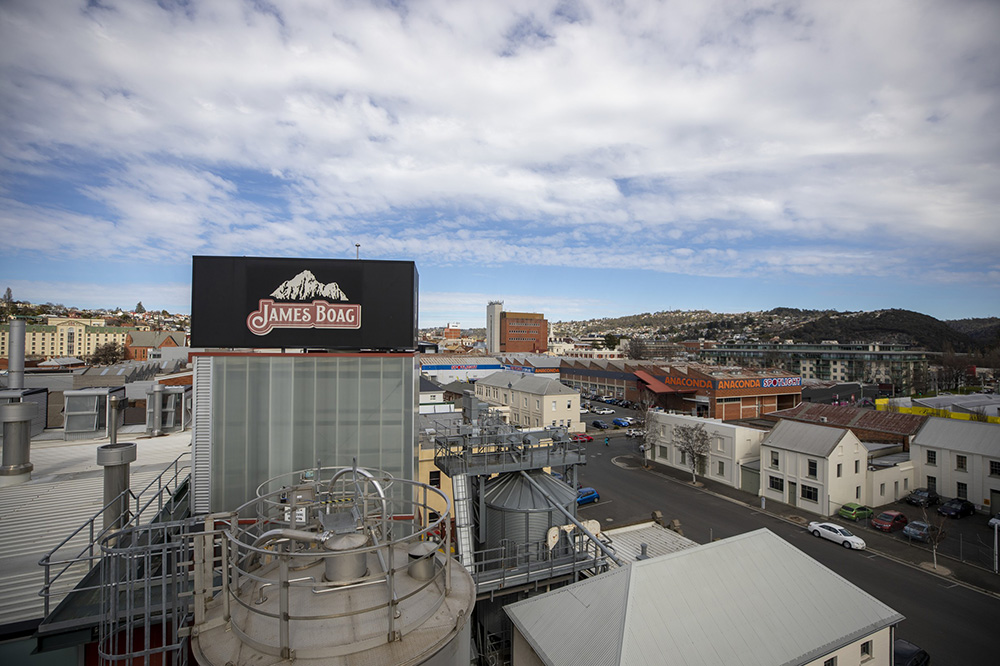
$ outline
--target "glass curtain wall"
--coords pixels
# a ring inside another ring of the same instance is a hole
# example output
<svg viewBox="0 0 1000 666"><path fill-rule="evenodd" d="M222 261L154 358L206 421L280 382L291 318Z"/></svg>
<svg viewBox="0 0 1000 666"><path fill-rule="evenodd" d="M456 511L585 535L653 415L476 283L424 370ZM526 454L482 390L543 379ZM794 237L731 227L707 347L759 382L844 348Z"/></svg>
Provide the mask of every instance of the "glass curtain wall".
<svg viewBox="0 0 1000 666"><path fill-rule="evenodd" d="M414 354L372 355L348 356L305 355L295 356L228 355L212 357L211 476L211 511L231 510L254 497L257 486L271 477L319 465L326 467L350 467L356 458L358 466L383 470L399 478L414 479L416 472L415 422L417 412L418 378Z"/></svg>

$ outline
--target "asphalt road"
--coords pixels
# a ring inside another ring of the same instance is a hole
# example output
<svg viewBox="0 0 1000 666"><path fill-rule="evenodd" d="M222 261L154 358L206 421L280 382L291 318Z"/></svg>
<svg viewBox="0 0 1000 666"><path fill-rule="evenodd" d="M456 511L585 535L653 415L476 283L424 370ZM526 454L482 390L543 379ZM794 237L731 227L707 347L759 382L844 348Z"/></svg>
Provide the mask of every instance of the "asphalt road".
<svg viewBox="0 0 1000 666"><path fill-rule="evenodd" d="M963 666L1000 663L1000 649L995 631L1000 627L1000 599L869 551L849 551L831 542L813 537L802 527L744 504L704 492L678 480L643 469L638 460L638 441L610 433L611 445L606 447L595 432L595 441L589 444L588 464L579 469L579 483L595 487L601 495L600 503L579 507L579 517L598 520L607 528L649 520L653 510L661 510L665 520L679 519L684 535L700 544L765 527L856 585L903 614L906 618L898 627L897 636L924 647L931 655L933 664Z"/></svg>

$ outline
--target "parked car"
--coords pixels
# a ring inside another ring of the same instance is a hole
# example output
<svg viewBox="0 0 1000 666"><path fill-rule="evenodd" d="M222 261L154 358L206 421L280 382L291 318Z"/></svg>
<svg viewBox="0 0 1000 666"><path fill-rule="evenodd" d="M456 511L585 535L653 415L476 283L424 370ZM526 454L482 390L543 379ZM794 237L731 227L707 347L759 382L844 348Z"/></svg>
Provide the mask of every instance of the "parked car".
<svg viewBox="0 0 1000 666"><path fill-rule="evenodd" d="M570 439L573 442L582 442L584 443L593 441L593 437L584 433L578 433L571 436Z"/></svg>
<svg viewBox="0 0 1000 666"><path fill-rule="evenodd" d="M626 437L643 437L647 434L644 430L636 428L631 428L626 431Z"/></svg>
<svg viewBox="0 0 1000 666"><path fill-rule="evenodd" d="M593 487L584 487L579 489L578 488L577 500L577 504L581 505L589 503L595 503L599 501L600 497L598 492Z"/></svg>
<svg viewBox="0 0 1000 666"><path fill-rule="evenodd" d="M957 498L946 501L946 502L936 509L938 514L951 518L959 519L964 516L970 516L975 515L975 505L970 501Z"/></svg>
<svg viewBox="0 0 1000 666"><path fill-rule="evenodd" d="M929 654L921 648L907 641L898 638L894 640L893 649L893 662L894 666L930 666L930 661Z"/></svg>
<svg viewBox="0 0 1000 666"><path fill-rule="evenodd" d="M581 406L580 409L580 414L587 413L590 411L588 407L584 406Z"/></svg>
<svg viewBox="0 0 1000 666"><path fill-rule="evenodd" d="M988 526L992 528L1000 527L1000 512L997 512L988 522Z"/></svg>
<svg viewBox="0 0 1000 666"><path fill-rule="evenodd" d="M863 519L870 518L874 512L871 508L854 503L846 503L838 510L838 515L844 518L855 521Z"/></svg>
<svg viewBox="0 0 1000 666"><path fill-rule="evenodd" d="M603 407L593 410L593 413L600 415L606 415L615 414L614 410L606 407Z"/></svg>
<svg viewBox="0 0 1000 666"><path fill-rule="evenodd" d="M907 524L908 520L906 516L900 512L896 511L885 511L872 518L870 523L872 527L885 532L890 532L904 528Z"/></svg>
<svg viewBox="0 0 1000 666"><path fill-rule="evenodd" d="M927 543L937 539L944 538L945 532L940 528L924 521L914 520L903 528L903 534L911 539Z"/></svg>
<svg viewBox="0 0 1000 666"><path fill-rule="evenodd" d="M858 537L845 528L829 522L811 522L808 526L807 530L815 536L824 538L840 544L848 549L854 549L863 550L866 546L864 540Z"/></svg>
<svg viewBox="0 0 1000 666"><path fill-rule="evenodd" d="M604 430L605 429L609 429L610 426L603 420L594 420L591 425L595 428Z"/></svg>
<svg viewBox="0 0 1000 666"><path fill-rule="evenodd" d="M939 503L941 498L935 491L924 488L917 488L903 499L908 503L917 506L927 507Z"/></svg>
<svg viewBox="0 0 1000 666"><path fill-rule="evenodd" d="M612 420L613 425L621 427L628 427L631 423L626 419L618 417Z"/></svg>

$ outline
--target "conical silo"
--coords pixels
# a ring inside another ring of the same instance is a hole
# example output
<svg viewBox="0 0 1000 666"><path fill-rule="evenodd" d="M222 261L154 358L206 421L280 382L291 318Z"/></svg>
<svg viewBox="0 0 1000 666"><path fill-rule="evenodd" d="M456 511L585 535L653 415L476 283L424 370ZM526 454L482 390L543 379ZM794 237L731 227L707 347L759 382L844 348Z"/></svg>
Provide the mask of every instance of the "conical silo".
<svg viewBox="0 0 1000 666"><path fill-rule="evenodd" d="M485 490L486 522L486 549L498 548L506 542L508 547L543 542L549 528L570 523L568 519L519 473L508 473L487 481ZM560 505L575 515L576 492L566 484L539 470L534 470L527 473L540 486Z"/></svg>

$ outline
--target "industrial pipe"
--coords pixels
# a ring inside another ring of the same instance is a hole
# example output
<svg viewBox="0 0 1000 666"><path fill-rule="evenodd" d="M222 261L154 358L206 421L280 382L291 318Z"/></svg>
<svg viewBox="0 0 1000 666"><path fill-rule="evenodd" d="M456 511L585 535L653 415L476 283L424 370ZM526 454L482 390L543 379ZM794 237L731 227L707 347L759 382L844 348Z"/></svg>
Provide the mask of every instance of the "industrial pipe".
<svg viewBox="0 0 1000 666"><path fill-rule="evenodd" d="M136 443L118 443L98 446L97 453L97 463L104 467L104 519L103 523L105 531L124 528L128 520L130 477L130 463L136 460Z"/></svg>
<svg viewBox="0 0 1000 666"><path fill-rule="evenodd" d="M14 319L9 322L8 389L24 389L26 322L22 319Z"/></svg>
<svg viewBox="0 0 1000 666"><path fill-rule="evenodd" d="M163 392L164 388L162 384L158 383L152 386L154 404L153 407L153 418L152 431L151 436L158 437L162 435L163 405Z"/></svg>
<svg viewBox="0 0 1000 666"><path fill-rule="evenodd" d="M37 410L37 404L29 402L19 402L0 405L0 421L2 421L3 439L2 466L0 466L0 486L16 485L29 481L33 465L30 461L30 437L31 421Z"/></svg>

